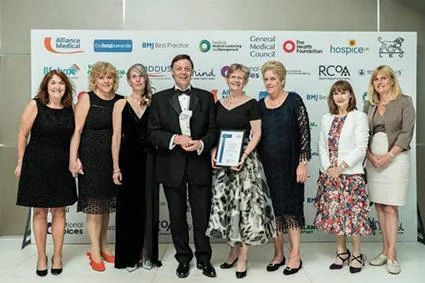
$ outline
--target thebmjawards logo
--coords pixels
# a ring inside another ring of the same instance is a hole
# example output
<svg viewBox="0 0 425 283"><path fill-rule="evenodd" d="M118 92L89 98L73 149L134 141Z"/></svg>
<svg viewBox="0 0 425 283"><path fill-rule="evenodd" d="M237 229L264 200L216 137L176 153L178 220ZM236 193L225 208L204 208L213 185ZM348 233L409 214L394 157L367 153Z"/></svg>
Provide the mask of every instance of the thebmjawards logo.
<svg viewBox="0 0 425 283"><path fill-rule="evenodd" d="M378 41L382 44L381 45L378 52L379 53L379 57L382 57L382 54L388 54L389 58L393 58L393 54L398 54L399 58L404 56L404 52L401 48L402 45L404 41L404 38L400 37L398 37L395 39L391 41L387 40L382 40L382 37L378 37Z"/></svg>
<svg viewBox="0 0 425 283"><path fill-rule="evenodd" d="M113 53L131 53L133 49L133 45L132 40L107 39L98 39L94 40L94 52Z"/></svg>
<svg viewBox="0 0 425 283"><path fill-rule="evenodd" d="M73 54L82 53L85 51L80 50L81 48L81 43L79 38L58 37L53 40L53 38L51 37L45 37L44 40L44 46L46 50L52 53L61 54Z"/></svg>

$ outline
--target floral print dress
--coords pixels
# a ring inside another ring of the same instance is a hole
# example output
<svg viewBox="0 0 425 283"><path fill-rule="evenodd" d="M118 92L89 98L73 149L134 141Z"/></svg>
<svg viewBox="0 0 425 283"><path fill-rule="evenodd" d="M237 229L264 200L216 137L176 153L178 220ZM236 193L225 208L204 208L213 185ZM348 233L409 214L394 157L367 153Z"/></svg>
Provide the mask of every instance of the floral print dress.
<svg viewBox="0 0 425 283"><path fill-rule="evenodd" d="M327 174L320 172L318 180L318 189L314 204L316 205L317 211L314 224L324 231L338 235L346 235L350 236L367 235L371 233L371 229L367 214L369 208L368 203L365 180L361 174L340 174L340 181L331 180ZM328 135L329 155L331 166L338 166L338 145L341 132L346 116L344 117L335 117L333 121Z"/></svg>

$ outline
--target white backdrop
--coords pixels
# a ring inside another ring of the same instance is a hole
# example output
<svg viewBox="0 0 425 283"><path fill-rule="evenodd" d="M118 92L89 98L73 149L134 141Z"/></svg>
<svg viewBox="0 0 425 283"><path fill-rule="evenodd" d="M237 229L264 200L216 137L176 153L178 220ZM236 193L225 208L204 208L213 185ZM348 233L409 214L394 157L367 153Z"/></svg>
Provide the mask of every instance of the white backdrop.
<svg viewBox="0 0 425 283"><path fill-rule="evenodd" d="M118 68L121 77L118 93L125 95L130 95L130 89L126 81L125 73L132 64L141 63L146 66L153 85L157 91L173 86L169 64L175 55L185 53L191 56L195 65L192 85L212 92L218 100L229 95L224 76L228 66L233 63L242 63L251 69L251 77L245 90L247 94L257 99L266 95L261 77L260 67L268 60L280 60L287 69L287 77L286 90L298 92L304 100L309 114L312 137L311 145L313 156L309 166L309 175L305 192L305 207L306 225L302 231L302 241L317 241L334 240L333 237L318 230L312 224L315 214L313 203L317 188L316 183L319 165L317 148L321 115L328 112L326 100L330 87L335 80L342 79L349 80L353 87L358 101L358 108L362 109L371 72L378 65L389 64L396 72L404 93L410 95L416 104L416 54L417 38L415 32L311 32L289 31L128 31L109 30L32 30L31 39L32 97L36 94L40 82L45 73L52 69L61 69L73 80L77 94L88 90L88 78L92 65L97 61L108 61ZM407 205L400 209L399 241L415 241L417 237L416 196L416 139L412 140L410 183ZM67 219L65 243L87 243L88 237L85 228L85 215L76 212L76 206L67 208ZM168 214L164 197L161 191L160 210L160 241L170 241ZM378 240L380 233L374 208L369 215L374 227L374 233L364 240ZM109 239L114 240L114 217L111 217Z"/></svg>

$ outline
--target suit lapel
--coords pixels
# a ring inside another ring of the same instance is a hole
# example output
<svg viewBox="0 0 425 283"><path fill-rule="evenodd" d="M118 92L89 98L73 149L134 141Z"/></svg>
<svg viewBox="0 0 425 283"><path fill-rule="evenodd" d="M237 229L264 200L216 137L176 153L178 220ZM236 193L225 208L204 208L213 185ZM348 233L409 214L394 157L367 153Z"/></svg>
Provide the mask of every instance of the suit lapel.
<svg viewBox="0 0 425 283"><path fill-rule="evenodd" d="M174 110L175 110L178 115L182 112L178 98L177 94L175 94L174 89L171 89L170 93L169 102Z"/></svg>
<svg viewBox="0 0 425 283"><path fill-rule="evenodd" d="M375 104L371 104L369 105L368 114L369 130L371 138L374 134L373 129L373 117L376 110L376 106Z"/></svg>
<svg viewBox="0 0 425 283"><path fill-rule="evenodd" d="M190 97L190 101L189 110L195 111L199 103L199 98L196 93L197 92L192 91L192 93Z"/></svg>

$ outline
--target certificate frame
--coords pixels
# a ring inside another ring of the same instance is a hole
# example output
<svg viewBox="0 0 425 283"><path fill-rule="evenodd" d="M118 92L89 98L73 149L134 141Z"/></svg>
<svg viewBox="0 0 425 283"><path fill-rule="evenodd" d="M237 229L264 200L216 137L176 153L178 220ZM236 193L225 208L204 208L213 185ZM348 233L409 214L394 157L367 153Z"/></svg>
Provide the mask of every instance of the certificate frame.
<svg viewBox="0 0 425 283"><path fill-rule="evenodd" d="M240 161L243 144L244 134L244 130L220 129L219 140L217 148L216 159L217 160L215 165L219 167L237 167Z"/></svg>

